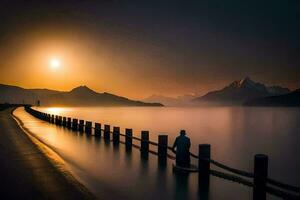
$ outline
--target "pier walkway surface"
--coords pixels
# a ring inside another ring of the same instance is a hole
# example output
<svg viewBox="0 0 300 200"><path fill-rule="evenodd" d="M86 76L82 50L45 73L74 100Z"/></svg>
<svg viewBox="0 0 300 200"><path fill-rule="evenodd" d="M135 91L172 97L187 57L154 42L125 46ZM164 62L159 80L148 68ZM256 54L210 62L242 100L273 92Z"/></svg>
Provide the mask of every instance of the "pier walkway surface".
<svg viewBox="0 0 300 200"><path fill-rule="evenodd" d="M1 194L0 198L3 199L93 199L93 196L79 183L71 176L66 173L62 173L62 169L54 165L47 158L22 130L11 114L13 109L11 108L0 112L0 171L1 183L0 190Z"/></svg>

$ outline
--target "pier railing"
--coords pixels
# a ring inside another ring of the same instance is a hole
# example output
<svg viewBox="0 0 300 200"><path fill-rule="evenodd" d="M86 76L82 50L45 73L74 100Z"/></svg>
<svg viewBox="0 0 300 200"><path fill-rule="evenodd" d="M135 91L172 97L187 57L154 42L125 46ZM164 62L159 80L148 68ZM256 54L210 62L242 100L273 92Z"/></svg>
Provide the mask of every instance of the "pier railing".
<svg viewBox="0 0 300 200"><path fill-rule="evenodd" d="M263 154L256 154L254 157L254 168L253 172L249 172L231 167L214 160L211 157L211 148L209 144L200 144L198 154L190 153L191 157L198 160L198 177L200 191L207 190L209 189L209 176L211 175L241 184L253 188L253 200L262 200L266 199L266 193L285 199L298 200L300 199L300 187L295 186L272 179L268 177L268 156ZM77 120L79 119L49 114L32 109L30 106L26 106L25 110L29 113L37 118L59 126L65 127L69 129L97 137L103 137L107 141L111 141L115 144L124 143L127 150L133 147L140 149L141 156L147 157L149 153L153 154L158 156L160 162L166 162L167 159L175 159L174 153L176 153L174 149L168 145L168 135L158 135L158 142L149 141L149 131L141 131L141 137L139 138L133 135L132 129L126 128L124 134L120 132L120 127L114 127L111 131L111 126L106 124L102 127L102 123L95 123L94 128L91 121ZM211 165L212 165L223 170L221 171L211 169ZM157 146L157 151L150 149L149 145ZM133 140L141 143L140 145L134 144ZM120 137L125 137L125 142L121 141Z"/></svg>

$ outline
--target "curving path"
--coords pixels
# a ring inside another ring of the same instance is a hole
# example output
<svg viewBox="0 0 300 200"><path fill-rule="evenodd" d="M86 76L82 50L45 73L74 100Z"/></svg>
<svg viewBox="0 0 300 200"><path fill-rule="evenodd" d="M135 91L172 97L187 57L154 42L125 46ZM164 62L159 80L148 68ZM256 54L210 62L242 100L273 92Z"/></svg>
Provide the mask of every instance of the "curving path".
<svg viewBox="0 0 300 200"><path fill-rule="evenodd" d="M55 165L40 150L20 128L17 122L11 114L14 109L7 109L0 112L0 180L1 185L0 189L1 195L1 199L94 199L93 195L87 191L87 189L75 180L71 175L66 172L62 173L62 169Z"/></svg>

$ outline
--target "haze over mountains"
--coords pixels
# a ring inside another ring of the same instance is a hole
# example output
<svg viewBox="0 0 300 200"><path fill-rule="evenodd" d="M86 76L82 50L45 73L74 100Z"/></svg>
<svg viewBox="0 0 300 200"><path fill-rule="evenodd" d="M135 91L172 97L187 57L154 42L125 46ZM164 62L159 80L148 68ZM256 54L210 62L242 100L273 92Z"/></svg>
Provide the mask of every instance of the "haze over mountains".
<svg viewBox="0 0 300 200"><path fill-rule="evenodd" d="M98 93L85 86L82 86L75 88L68 92L57 91L53 90L43 89L26 89L19 87L7 85L0 84L0 103L8 103L15 104L20 103L31 104L35 104L39 100L42 106L164 106L159 103L147 103L139 101L131 100L127 98L104 92L105 93Z"/></svg>

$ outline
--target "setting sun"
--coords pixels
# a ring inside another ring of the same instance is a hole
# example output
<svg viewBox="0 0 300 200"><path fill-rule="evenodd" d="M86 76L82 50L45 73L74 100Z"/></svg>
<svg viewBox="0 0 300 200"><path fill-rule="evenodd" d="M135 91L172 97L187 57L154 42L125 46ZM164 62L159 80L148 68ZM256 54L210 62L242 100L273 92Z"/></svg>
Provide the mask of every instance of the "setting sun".
<svg viewBox="0 0 300 200"><path fill-rule="evenodd" d="M61 64L60 60L56 58L52 58L50 61L50 67L54 69L56 69L60 67L61 65Z"/></svg>

